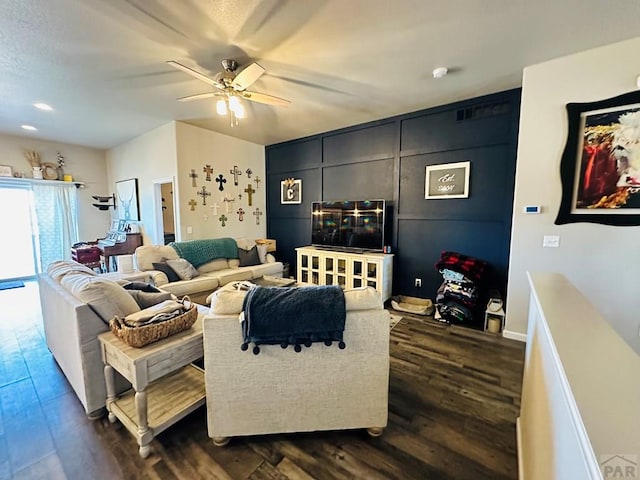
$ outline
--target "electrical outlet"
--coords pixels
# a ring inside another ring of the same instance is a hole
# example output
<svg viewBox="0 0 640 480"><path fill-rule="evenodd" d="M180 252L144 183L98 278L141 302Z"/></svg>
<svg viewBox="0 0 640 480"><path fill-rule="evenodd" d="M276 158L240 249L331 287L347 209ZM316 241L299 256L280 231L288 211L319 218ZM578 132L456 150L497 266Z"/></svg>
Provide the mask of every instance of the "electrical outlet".
<svg viewBox="0 0 640 480"><path fill-rule="evenodd" d="M421 279L419 278L415 278L415 287L421 287L422 283Z"/></svg>

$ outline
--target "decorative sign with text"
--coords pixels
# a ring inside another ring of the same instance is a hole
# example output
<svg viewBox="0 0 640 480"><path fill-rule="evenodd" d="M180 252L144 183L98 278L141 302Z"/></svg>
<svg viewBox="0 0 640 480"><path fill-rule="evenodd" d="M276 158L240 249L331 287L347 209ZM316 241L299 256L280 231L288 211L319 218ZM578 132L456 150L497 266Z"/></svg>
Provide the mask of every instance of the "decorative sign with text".
<svg viewBox="0 0 640 480"><path fill-rule="evenodd" d="M428 166L426 168L425 199L439 199L468 198L469 192L470 161L462 162Z"/></svg>

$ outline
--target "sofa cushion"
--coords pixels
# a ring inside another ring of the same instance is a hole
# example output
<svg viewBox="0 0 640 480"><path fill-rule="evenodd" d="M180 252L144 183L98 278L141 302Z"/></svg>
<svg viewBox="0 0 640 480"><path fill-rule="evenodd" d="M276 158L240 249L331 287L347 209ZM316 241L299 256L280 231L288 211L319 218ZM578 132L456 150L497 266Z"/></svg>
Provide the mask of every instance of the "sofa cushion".
<svg viewBox="0 0 640 480"><path fill-rule="evenodd" d="M174 270L167 263L163 262L153 262L152 265L154 270L157 270L165 274L169 283L175 282L180 280L180 278Z"/></svg>
<svg viewBox="0 0 640 480"><path fill-rule="evenodd" d="M212 273L218 280L220 285L223 286L231 282L236 281L250 280L254 278L253 269L257 267L238 267L240 268L230 269L226 270Z"/></svg>
<svg viewBox="0 0 640 480"><path fill-rule="evenodd" d="M383 309L383 304L381 294L373 288L374 287L366 287L348 290L345 290L344 294L345 298L345 306L347 311L378 309Z"/></svg>
<svg viewBox="0 0 640 480"><path fill-rule="evenodd" d="M96 272L84 265L74 261L54 261L47 268L47 273L51 279L52 279L59 284L63 277L69 273L84 273L90 276L97 276Z"/></svg>
<svg viewBox="0 0 640 480"><path fill-rule="evenodd" d="M190 280L200 275L193 265L185 259L180 258L175 260L167 260L167 265L172 268L181 280Z"/></svg>
<svg viewBox="0 0 640 480"><path fill-rule="evenodd" d="M169 246L163 245L143 245L136 249L135 254L136 262L139 270L143 271L154 270L153 265L154 262L161 263L166 263L167 260L174 260L179 258L179 257L175 250Z"/></svg>
<svg viewBox="0 0 640 480"><path fill-rule="evenodd" d="M236 259L230 259L228 260L228 264L230 269L237 269L239 266L239 259L235 258Z"/></svg>
<svg viewBox="0 0 640 480"><path fill-rule="evenodd" d="M252 274L252 278L257 278L261 277L265 275L270 275L274 276L281 277L283 273L283 264L280 262L270 262L250 267Z"/></svg>
<svg viewBox="0 0 640 480"><path fill-rule="evenodd" d="M247 250L240 248L237 249L238 252L239 264L240 267L247 266L259 265L261 263L258 254L257 247L255 244L251 249Z"/></svg>
<svg viewBox="0 0 640 480"><path fill-rule="evenodd" d="M83 273L69 273L63 277L60 285L77 298L86 303L91 307L102 320L107 324L115 315L122 317L141 310L136 302L125 289L113 281L95 276L89 276Z"/></svg>
<svg viewBox="0 0 640 480"><path fill-rule="evenodd" d="M208 273L226 269L229 268L228 261L226 258L219 258L206 263L197 268L198 272L203 273Z"/></svg>
<svg viewBox="0 0 640 480"><path fill-rule="evenodd" d="M179 297L186 295L193 295L202 292L213 292L219 285L219 279L209 274L204 274L190 280L169 283L162 286L163 290L170 292Z"/></svg>

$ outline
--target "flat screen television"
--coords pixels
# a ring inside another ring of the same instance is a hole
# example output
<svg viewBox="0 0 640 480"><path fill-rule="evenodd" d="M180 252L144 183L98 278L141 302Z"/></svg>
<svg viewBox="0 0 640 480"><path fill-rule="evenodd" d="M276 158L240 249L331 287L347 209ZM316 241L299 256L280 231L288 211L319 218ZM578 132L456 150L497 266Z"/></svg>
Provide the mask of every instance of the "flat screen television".
<svg viewBox="0 0 640 480"><path fill-rule="evenodd" d="M312 203L312 245L322 247L359 251L383 251L385 236L385 200L362 200L350 201L317 201Z"/></svg>

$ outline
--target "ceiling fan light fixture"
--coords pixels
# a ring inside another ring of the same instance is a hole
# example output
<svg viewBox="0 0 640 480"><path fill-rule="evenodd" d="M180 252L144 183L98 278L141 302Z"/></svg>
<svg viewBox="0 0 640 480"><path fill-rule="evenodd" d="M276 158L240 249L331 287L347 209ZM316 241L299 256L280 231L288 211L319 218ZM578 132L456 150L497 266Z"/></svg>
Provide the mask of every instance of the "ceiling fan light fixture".
<svg viewBox="0 0 640 480"><path fill-rule="evenodd" d="M241 103L239 103L234 112L235 116L239 119L243 119L246 118L246 111L243 104Z"/></svg>
<svg viewBox="0 0 640 480"><path fill-rule="evenodd" d="M241 104L240 100L237 96L233 95L232 94L229 98L229 107L232 111L236 112L241 106Z"/></svg>
<svg viewBox="0 0 640 480"><path fill-rule="evenodd" d="M217 114L222 116L227 115L227 107L226 100L222 98L217 100L216 105L216 110Z"/></svg>

